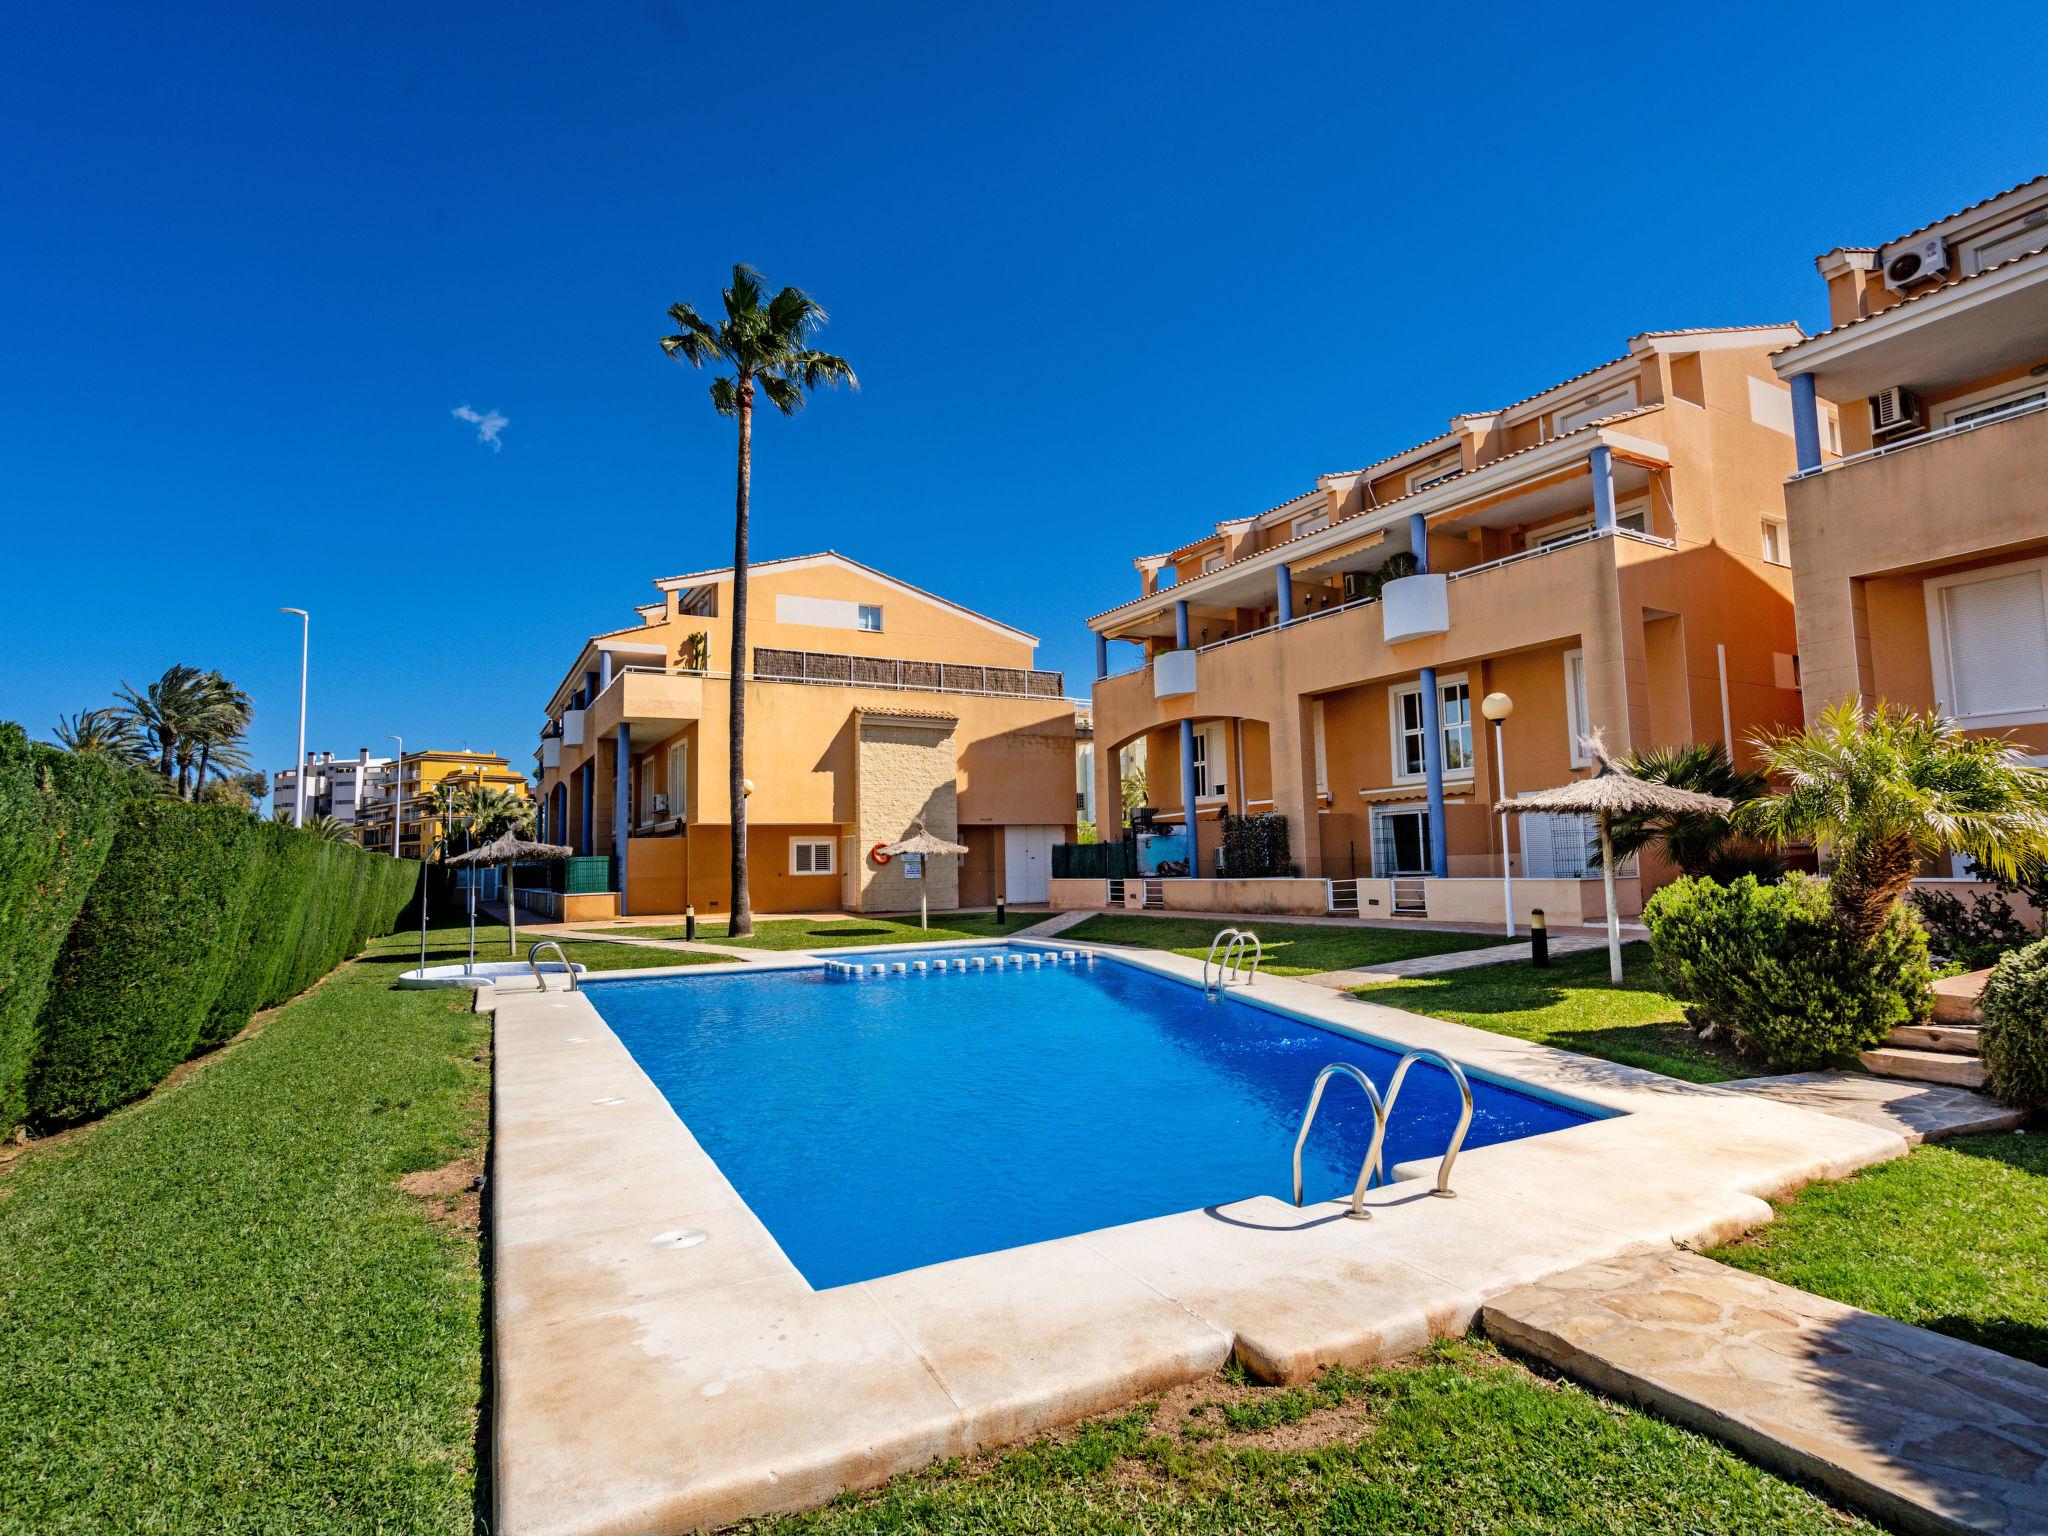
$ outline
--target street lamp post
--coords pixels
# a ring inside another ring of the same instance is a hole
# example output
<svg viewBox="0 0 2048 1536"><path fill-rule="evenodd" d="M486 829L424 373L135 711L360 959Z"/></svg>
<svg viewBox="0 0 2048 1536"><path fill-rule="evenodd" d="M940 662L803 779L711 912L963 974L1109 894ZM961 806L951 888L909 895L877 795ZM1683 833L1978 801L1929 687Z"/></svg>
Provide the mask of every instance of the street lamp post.
<svg viewBox="0 0 2048 1536"><path fill-rule="evenodd" d="M1494 726L1494 752L1499 800L1505 802L1508 797L1505 770L1503 724L1513 711L1513 701L1506 693L1495 692L1487 694L1481 704L1482 713ZM1500 812L1502 873L1505 928L1508 937L1514 937L1515 927L1507 811Z"/></svg>
<svg viewBox="0 0 2048 1536"><path fill-rule="evenodd" d="M306 762L306 724L307 686L310 628L310 616L306 610L292 607L281 607L279 612L299 616L302 620L301 682L299 700L298 753L295 765L294 825L300 827L304 825Z"/></svg>
<svg viewBox="0 0 2048 1536"><path fill-rule="evenodd" d="M392 768L392 777L394 808L393 835L393 859L400 857L399 841L402 822L402 805L403 738L399 735L388 736L397 744L398 756Z"/></svg>

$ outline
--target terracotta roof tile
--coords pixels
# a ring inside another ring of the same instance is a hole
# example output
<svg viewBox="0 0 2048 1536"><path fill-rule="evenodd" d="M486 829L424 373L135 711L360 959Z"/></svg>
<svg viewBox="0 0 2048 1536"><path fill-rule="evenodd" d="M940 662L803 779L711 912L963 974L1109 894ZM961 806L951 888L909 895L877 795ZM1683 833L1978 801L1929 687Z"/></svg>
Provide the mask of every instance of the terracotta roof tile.
<svg viewBox="0 0 2048 1536"><path fill-rule="evenodd" d="M1773 351L1770 355L1774 358L1782 357L1796 348L1894 314L1910 305L1953 290L2021 263L2048 256L2048 246L2016 255L1996 264L1906 296L1897 303L1861 316L1857 316Z"/></svg>

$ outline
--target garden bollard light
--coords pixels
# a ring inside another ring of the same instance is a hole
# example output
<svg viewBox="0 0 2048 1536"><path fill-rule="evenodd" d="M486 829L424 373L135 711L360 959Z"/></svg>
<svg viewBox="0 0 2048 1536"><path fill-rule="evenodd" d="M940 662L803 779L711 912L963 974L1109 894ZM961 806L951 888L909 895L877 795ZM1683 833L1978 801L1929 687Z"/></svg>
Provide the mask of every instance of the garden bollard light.
<svg viewBox="0 0 2048 1536"><path fill-rule="evenodd" d="M996 909L997 925L999 930L1006 925L1006 898L1000 894L996 899Z"/></svg>
<svg viewBox="0 0 2048 1536"><path fill-rule="evenodd" d="M696 928L697 920L693 905L687 905L685 911L685 936L687 940L695 941L697 935Z"/></svg>
<svg viewBox="0 0 2048 1536"><path fill-rule="evenodd" d="M1531 912L1531 964L1536 967L1547 967L1549 963L1548 939L1545 915L1542 908L1534 908Z"/></svg>

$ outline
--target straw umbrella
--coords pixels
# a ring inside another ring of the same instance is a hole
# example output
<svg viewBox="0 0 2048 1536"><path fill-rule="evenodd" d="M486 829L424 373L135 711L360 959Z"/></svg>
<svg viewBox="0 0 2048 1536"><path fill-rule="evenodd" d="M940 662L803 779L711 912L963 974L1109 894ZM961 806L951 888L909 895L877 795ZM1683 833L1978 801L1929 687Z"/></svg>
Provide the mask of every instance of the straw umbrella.
<svg viewBox="0 0 2048 1536"><path fill-rule="evenodd" d="M573 857L574 849L564 846L526 841L508 831L489 844L447 860L450 867L503 866L506 872L506 898L512 956L517 959L516 880L512 866L518 862L559 861ZM472 907L471 920L471 958L474 959L474 911Z"/></svg>
<svg viewBox="0 0 2048 1536"><path fill-rule="evenodd" d="M920 819L918 829L912 836L884 846L881 851L893 857L912 854L927 858L944 855L963 856L969 851L965 846L944 840L926 830ZM928 929L928 899L926 882L920 878L920 929Z"/></svg>
<svg viewBox="0 0 2048 1536"><path fill-rule="evenodd" d="M1616 766L1606 751L1599 731L1581 739L1596 768L1591 776L1559 787L1498 802L1495 811L1506 814L1557 814L1593 817L1597 824L1605 900L1611 983L1619 985L1623 979L1611 833L1614 817L1634 813L1684 813L1728 815L1734 808L1731 800L1641 779Z"/></svg>

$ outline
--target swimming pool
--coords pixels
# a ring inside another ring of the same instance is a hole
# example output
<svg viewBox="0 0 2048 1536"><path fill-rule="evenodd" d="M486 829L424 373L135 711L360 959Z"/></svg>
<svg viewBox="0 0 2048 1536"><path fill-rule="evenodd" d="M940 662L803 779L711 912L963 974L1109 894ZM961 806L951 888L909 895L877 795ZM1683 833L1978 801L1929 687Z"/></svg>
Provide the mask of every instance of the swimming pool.
<svg viewBox="0 0 2048 1536"><path fill-rule="evenodd" d="M1031 964L853 980L816 966L763 972L588 982L586 995L810 1284L820 1290L943 1261L1264 1194L1288 1197L1293 1142L1314 1074L1332 1060L1358 1063L1384 1089L1398 1054L1232 996L1212 1001L1196 988L1105 957L1097 963ZM1319 1200L1349 1193L1371 1134L1364 1096L1342 1081L1332 1084L1302 1162L1306 1198ZM1421 1065L1410 1073L1388 1134L1386 1165L1442 1153L1457 1117L1457 1090L1443 1072ZM1586 1123L1592 1114L1474 1077L1469 1149ZM896 952L892 962L1029 952L1026 946ZM879 961L882 953L842 951L840 961Z"/></svg>

